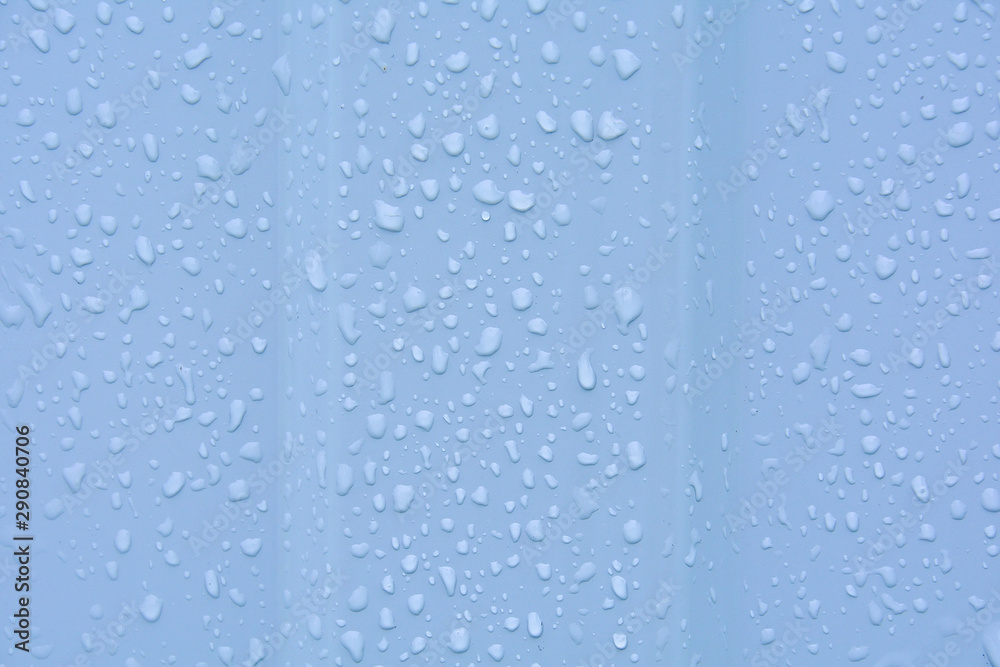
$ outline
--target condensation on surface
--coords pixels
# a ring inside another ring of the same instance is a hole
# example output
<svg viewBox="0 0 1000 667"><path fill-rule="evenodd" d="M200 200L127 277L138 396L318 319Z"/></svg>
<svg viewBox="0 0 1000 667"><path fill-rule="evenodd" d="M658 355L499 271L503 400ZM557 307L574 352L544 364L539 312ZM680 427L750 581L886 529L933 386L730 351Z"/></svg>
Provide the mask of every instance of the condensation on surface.
<svg viewBox="0 0 1000 667"><path fill-rule="evenodd" d="M997 244L1000 239L1000 58L991 38L997 9L986 1L740 0L719 3L564 0L175 4L0 0L1 122L5 122L0 320L4 326L4 424L32 424L33 584L31 657L8 647L4 664L367 665L754 665L1000 665L1000 579L994 574L1000 494ZM17 569L9 540L0 579L10 585Z"/></svg>

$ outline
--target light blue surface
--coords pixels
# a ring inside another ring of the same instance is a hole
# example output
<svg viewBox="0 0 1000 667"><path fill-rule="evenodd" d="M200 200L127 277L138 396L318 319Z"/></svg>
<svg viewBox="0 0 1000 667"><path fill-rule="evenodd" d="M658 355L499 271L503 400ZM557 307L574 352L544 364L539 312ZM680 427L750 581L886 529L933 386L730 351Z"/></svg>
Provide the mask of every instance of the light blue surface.
<svg viewBox="0 0 1000 667"><path fill-rule="evenodd" d="M1000 56L992 37L997 10L986 2L803 0L667 3L573 0L175 4L0 0L0 121L5 125L0 218L3 420L12 452L17 424L31 425L31 529L15 530L15 455L0 472L5 540L0 585L8 620L2 665L754 665L1000 666L998 363ZM16 533L31 532L31 656L15 649Z"/></svg>

